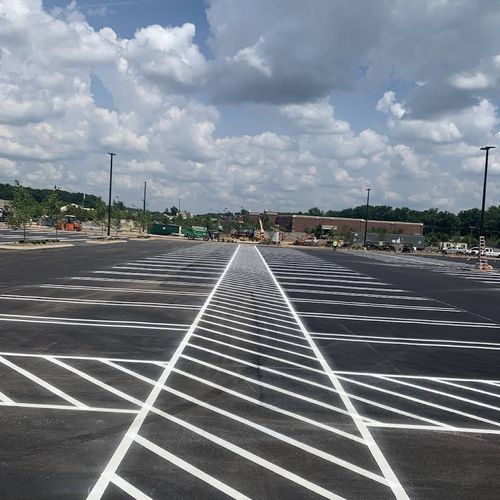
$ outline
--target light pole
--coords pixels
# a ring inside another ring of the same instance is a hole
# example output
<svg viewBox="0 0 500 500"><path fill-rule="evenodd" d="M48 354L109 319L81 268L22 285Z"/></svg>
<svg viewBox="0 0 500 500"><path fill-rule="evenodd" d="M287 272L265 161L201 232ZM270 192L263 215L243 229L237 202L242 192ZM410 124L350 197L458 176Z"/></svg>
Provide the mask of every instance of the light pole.
<svg viewBox="0 0 500 500"><path fill-rule="evenodd" d="M146 212L146 197L147 183L148 182L144 181L144 188L143 205L143 209L144 215Z"/></svg>
<svg viewBox="0 0 500 500"><path fill-rule="evenodd" d="M368 188L366 189L367 193L366 211L365 218L364 238L364 243L363 245L366 250L367 230L368 221L369 207L370 191L373 189L369 188Z"/></svg>
<svg viewBox="0 0 500 500"><path fill-rule="evenodd" d="M495 148L495 146L486 146L480 148L480 150L486 151L485 160L484 182L483 186L482 203L481 215L480 219L479 232L479 236L483 236L484 223L485 205L486 198L487 178L488 164L489 154L489 150Z"/></svg>
<svg viewBox="0 0 500 500"><path fill-rule="evenodd" d="M181 206L181 200L182 199L178 198L178 208L179 214L180 216Z"/></svg>
<svg viewBox="0 0 500 500"><path fill-rule="evenodd" d="M108 213L107 236L110 237L111 224L112 198L112 179L113 163L113 159L116 154L114 153L106 153L110 155L110 170L109 191L108 212Z"/></svg>

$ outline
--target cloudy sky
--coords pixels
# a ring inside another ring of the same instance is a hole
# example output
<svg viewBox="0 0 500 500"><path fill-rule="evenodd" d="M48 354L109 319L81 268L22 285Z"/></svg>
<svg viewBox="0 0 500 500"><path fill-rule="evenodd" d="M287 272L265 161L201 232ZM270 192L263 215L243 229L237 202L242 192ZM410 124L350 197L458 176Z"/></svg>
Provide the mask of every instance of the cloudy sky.
<svg viewBox="0 0 500 500"><path fill-rule="evenodd" d="M171 0L0 0L0 183L17 179L34 187L61 187L105 196L108 179L108 151L116 152L114 194L129 205L141 206L143 180L148 182L151 209L165 209L181 200L182 206L195 211L237 209L302 210L310 207L341 208L364 203L366 187L372 187L373 202L418 208L436 207L453 210L479 206L484 158L479 146L500 144L500 2L496 0ZM500 149L492 152L488 204L500 204Z"/></svg>

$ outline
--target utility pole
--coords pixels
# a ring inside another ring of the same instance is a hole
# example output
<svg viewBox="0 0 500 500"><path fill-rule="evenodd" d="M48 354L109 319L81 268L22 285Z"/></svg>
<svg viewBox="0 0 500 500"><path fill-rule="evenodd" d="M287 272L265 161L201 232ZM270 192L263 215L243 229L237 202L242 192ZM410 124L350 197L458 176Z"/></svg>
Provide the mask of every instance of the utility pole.
<svg viewBox="0 0 500 500"><path fill-rule="evenodd" d="M486 198L487 178L488 164L489 154L489 150L495 148L495 146L486 146L479 149L485 151L486 151L485 160L484 182L483 184L482 205L480 222L479 229L479 236L484 236L483 232L484 228L484 224L485 204Z"/></svg>
<svg viewBox="0 0 500 500"><path fill-rule="evenodd" d="M368 219L369 211L369 207L370 191L373 189L369 188L368 188L366 189L367 193L367 197L366 210L365 219L364 238L364 243L363 245L366 250L367 231Z"/></svg>
<svg viewBox="0 0 500 500"><path fill-rule="evenodd" d="M114 153L106 153L110 155L110 168L109 189L108 210L108 215L107 234L108 238L110 237L111 229L111 222L112 200L112 179L113 163L113 159L116 154Z"/></svg>
<svg viewBox="0 0 500 500"><path fill-rule="evenodd" d="M146 212L146 197L147 183L148 182L144 181L144 188L143 205L143 209L144 215Z"/></svg>

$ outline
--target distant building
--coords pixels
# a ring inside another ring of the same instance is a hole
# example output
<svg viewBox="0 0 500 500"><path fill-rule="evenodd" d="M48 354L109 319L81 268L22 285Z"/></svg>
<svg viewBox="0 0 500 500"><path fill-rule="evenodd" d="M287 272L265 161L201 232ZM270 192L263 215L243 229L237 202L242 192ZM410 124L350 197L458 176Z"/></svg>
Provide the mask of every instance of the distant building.
<svg viewBox="0 0 500 500"><path fill-rule="evenodd" d="M423 250L425 247L425 237L422 235L416 235L387 233L367 232L367 242L378 244L379 243L387 243L395 245L400 244L408 244L414 247L418 250ZM352 243L362 245L364 242L364 232L360 232L358 233L353 233L352 238Z"/></svg>
<svg viewBox="0 0 500 500"><path fill-rule="evenodd" d="M336 231L337 234L358 233L364 233L365 219L314 216L306 215L275 215L275 223L283 227L289 232L304 232L307 230L313 230L320 226L323 228ZM419 236L423 235L423 224L421 223L368 220L368 232L384 232L392 234L399 234Z"/></svg>

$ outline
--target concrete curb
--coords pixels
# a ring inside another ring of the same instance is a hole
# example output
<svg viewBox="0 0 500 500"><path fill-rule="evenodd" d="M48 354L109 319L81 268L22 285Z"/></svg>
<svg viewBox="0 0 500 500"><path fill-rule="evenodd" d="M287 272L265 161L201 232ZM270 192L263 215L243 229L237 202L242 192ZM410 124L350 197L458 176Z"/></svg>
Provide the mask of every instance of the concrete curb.
<svg viewBox="0 0 500 500"><path fill-rule="evenodd" d="M123 243L127 243L127 240L86 240L86 243L94 244L98 244L102 245L109 244Z"/></svg>
<svg viewBox="0 0 500 500"><path fill-rule="evenodd" d="M25 251L47 249L64 248L69 247L73 247L74 245L73 243L69 243L53 244L47 243L49 244L14 244L0 245L0 250L10 250Z"/></svg>

